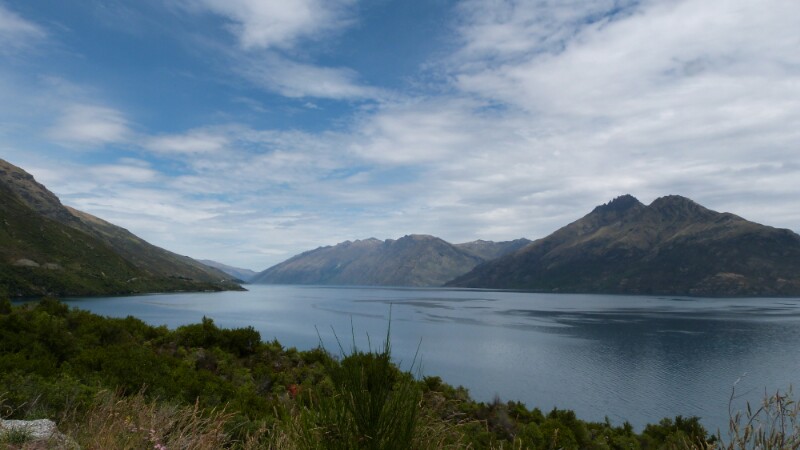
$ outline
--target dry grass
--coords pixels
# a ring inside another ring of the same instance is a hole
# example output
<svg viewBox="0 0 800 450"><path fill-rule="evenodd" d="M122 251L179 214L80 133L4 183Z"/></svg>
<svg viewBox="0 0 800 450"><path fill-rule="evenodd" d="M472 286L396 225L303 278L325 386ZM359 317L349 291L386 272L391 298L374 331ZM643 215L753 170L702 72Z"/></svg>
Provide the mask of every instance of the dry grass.
<svg viewBox="0 0 800 450"><path fill-rule="evenodd" d="M142 449L163 450L170 449L215 450L225 448L243 450L305 450L304 438L311 430L305 429L309 424L304 421L298 408L293 408L270 426L265 424L242 440L236 441L224 430L232 424L233 415L224 411L203 412L198 406L178 406L147 399L142 393L132 396L123 396L105 390L96 397L89 410L81 413L73 411L60 420L60 430L83 450L137 450ZM455 419L451 421L443 420L429 412L423 412L415 429L411 448L422 450L445 449L466 449L473 448L463 442L464 436L459 428L466 424ZM62 448L51 444L30 442L5 448L32 450L48 448Z"/></svg>
<svg viewBox="0 0 800 450"><path fill-rule="evenodd" d="M760 405L755 409L747 402L745 412L740 411L733 413L730 406L730 416L728 437L725 441L720 435L718 444L716 448L720 450L743 450L748 449L771 450L800 450L800 404L793 399L791 386L788 391L784 393L777 392L772 395L765 395ZM731 406L735 397L735 385L731 395Z"/></svg>
<svg viewBox="0 0 800 450"><path fill-rule="evenodd" d="M230 422L232 415L223 411L204 412L196 405L192 407L170 405L148 400L141 393L134 396L124 397L108 392L103 392L98 397L88 412L84 414L73 414L62 422L62 431L71 437L84 449L93 450L117 449L121 450L146 449L160 450L175 449L217 450L231 445L231 440L225 430L226 425Z"/></svg>

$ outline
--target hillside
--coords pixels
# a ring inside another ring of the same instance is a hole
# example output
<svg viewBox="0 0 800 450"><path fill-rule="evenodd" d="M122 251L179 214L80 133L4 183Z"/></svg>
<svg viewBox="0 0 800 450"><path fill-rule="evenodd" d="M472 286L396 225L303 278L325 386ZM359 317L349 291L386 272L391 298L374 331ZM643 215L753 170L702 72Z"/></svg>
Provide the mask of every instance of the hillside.
<svg viewBox="0 0 800 450"><path fill-rule="evenodd" d="M144 241L126 230L85 213L63 206L58 198L22 169L0 160L0 198L2 225L0 232L0 265L2 272L0 283L11 295L20 296L47 294L64 295L90 295L161 291L242 289L230 280L230 276L186 257L174 254Z"/></svg>
<svg viewBox="0 0 800 450"><path fill-rule="evenodd" d="M250 282L248 281L258 273L249 269L248 269L231 266L216 261L204 259L197 261L209 267L215 268L243 282Z"/></svg>
<svg viewBox="0 0 800 450"><path fill-rule="evenodd" d="M250 282L265 284L370 285L393 286L441 286L444 282L468 271L483 261L481 258L433 236L421 235L408 235L396 240L389 239L384 241L372 238L364 240L348 241L332 246L323 247L303 253L258 274Z"/></svg>
<svg viewBox="0 0 800 450"><path fill-rule="evenodd" d="M523 238L510 241L496 242L492 241L478 240L459 244L455 244L455 246L479 257L485 261L488 261L514 252L530 244L533 241Z"/></svg>
<svg viewBox="0 0 800 450"><path fill-rule="evenodd" d="M534 290L538 291L719 296L743 296L800 295L800 236L789 230L774 228L751 222L732 214L712 211L687 198L676 196L662 197L646 206L630 195L625 195L594 209L591 213L544 238L536 241L516 252L479 266L470 272L449 282L448 286Z"/></svg>

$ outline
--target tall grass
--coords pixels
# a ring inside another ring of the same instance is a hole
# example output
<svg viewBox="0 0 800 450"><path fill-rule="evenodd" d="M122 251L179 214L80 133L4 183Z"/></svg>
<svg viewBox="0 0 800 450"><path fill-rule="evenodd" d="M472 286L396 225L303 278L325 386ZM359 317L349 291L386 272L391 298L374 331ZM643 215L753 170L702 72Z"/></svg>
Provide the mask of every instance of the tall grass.
<svg viewBox="0 0 800 450"><path fill-rule="evenodd" d="M721 450L741 450L748 449L771 450L800 450L800 404L794 400L791 386L786 393L777 392L772 395L765 395L760 404L754 410L751 404L747 402L745 411L739 411L733 413L732 403L736 397L734 384L729 404L729 430L727 439L723 440L721 434L717 437L719 441L717 448Z"/></svg>
<svg viewBox="0 0 800 450"><path fill-rule="evenodd" d="M333 383L333 392L327 395L321 392L308 393L306 404L284 413L283 422L289 425L286 431L299 448L318 449L350 449L383 450L408 449L421 446L420 442L415 442L415 435L419 430L419 414L422 391L410 372L402 372L394 366L391 360L390 326L386 338L380 349L363 352L354 343L351 352L346 355L342 349L343 360L330 366L329 374Z"/></svg>

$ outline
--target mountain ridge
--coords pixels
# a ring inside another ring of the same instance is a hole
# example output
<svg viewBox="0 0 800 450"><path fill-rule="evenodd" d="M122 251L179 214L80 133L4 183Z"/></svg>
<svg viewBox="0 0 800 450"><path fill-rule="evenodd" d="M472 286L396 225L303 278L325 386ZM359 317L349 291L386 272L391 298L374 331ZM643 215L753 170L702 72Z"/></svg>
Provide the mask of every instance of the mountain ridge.
<svg viewBox="0 0 800 450"><path fill-rule="evenodd" d="M453 245L435 236L412 234L396 239L379 240L375 238L342 242L332 246L324 246L301 253L258 274L251 281L257 284L293 284L432 287L441 285L456 276L466 272L485 260L478 253L499 251L487 240L475 245L479 250L469 249L471 243ZM501 243L511 248L527 243L523 240L516 240L513 244Z"/></svg>
<svg viewBox="0 0 800 450"><path fill-rule="evenodd" d="M517 252L478 266L468 273L448 282L446 286L534 290L550 292L581 292L627 294L661 294L715 296L800 295L800 236L792 232L750 222L733 214L713 211L685 197L674 195L661 197L646 206L630 195L624 195L593 209L589 214L530 244Z"/></svg>

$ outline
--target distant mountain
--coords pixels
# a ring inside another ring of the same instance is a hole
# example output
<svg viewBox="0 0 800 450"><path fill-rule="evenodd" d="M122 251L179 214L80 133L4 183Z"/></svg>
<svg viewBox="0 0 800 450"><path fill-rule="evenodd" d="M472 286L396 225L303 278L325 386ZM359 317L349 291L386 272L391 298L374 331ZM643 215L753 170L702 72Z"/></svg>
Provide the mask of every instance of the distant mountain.
<svg viewBox="0 0 800 450"><path fill-rule="evenodd" d="M258 273L249 269L235 267L211 260L197 260L201 263L210 267L215 268L243 282L248 282L254 276Z"/></svg>
<svg viewBox="0 0 800 450"><path fill-rule="evenodd" d="M486 261L494 259L516 251L533 242L525 238L522 238L511 241L497 242L481 240L458 244L454 245L459 248L475 255Z"/></svg>
<svg viewBox="0 0 800 450"><path fill-rule="evenodd" d="M82 212L63 206L58 198L22 169L0 159L0 204L2 208L0 235L0 289L5 288L13 296L50 294L61 295L85 295L164 291L241 289L227 274L204 265L185 256L180 256L150 244L124 229Z"/></svg>
<svg viewBox="0 0 800 450"><path fill-rule="evenodd" d="M800 295L800 236L789 230L774 228L754 223L732 214L712 211L687 198L675 195L658 198L647 207L629 194L594 209L591 213L544 238L537 240L516 252L478 266L472 271L449 282L448 286L534 290L538 291L717 296L768 296Z"/></svg>
<svg viewBox="0 0 800 450"><path fill-rule="evenodd" d="M252 283L273 284L363 285L398 286L439 286L448 280L468 271L484 260L477 256L435 237L426 235L408 235L396 240L389 239L384 241L372 238L364 240L348 241L332 246L323 247L303 253L262 272L252 279Z"/></svg>

